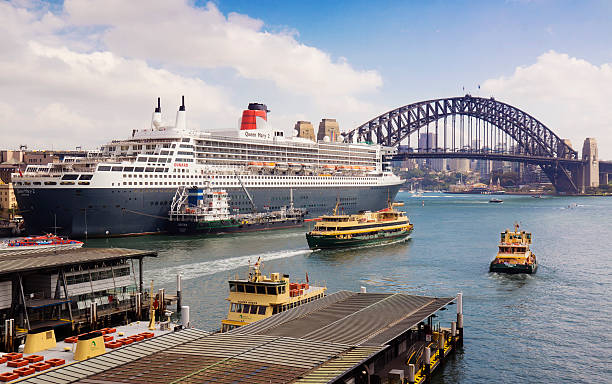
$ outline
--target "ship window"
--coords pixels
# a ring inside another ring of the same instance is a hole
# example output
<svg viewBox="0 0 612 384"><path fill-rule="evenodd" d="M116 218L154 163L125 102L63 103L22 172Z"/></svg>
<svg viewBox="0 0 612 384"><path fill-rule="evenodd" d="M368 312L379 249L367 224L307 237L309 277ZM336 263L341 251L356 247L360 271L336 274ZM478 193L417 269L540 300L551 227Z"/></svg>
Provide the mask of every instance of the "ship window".
<svg viewBox="0 0 612 384"><path fill-rule="evenodd" d="M250 309L251 306L247 304L243 304L242 307L242 311L240 312L245 313L249 313Z"/></svg>
<svg viewBox="0 0 612 384"><path fill-rule="evenodd" d="M79 180L91 180L93 177L93 175L91 174L83 174L81 175Z"/></svg>
<svg viewBox="0 0 612 384"><path fill-rule="evenodd" d="M259 306L258 309L258 314L261 315L265 315L266 309L266 307L264 306Z"/></svg>
<svg viewBox="0 0 612 384"><path fill-rule="evenodd" d="M144 167L135 167L134 170L136 172L142 172L144 171Z"/></svg>
<svg viewBox="0 0 612 384"><path fill-rule="evenodd" d="M232 283L230 283L230 292L236 292L236 284Z"/></svg>
<svg viewBox="0 0 612 384"><path fill-rule="evenodd" d="M134 169L134 167L125 167L124 170L124 172L132 172Z"/></svg>
<svg viewBox="0 0 612 384"><path fill-rule="evenodd" d="M77 179L79 175L77 174L66 174L62 176L61 180L77 180Z"/></svg>
<svg viewBox="0 0 612 384"><path fill-rule="evenodd" d="M51 181L47 181L43 183L46 185L55 185L58 183Z"/></svg>
<svg viewBox="0 0 612 384"><path fill-rule="evenodd" d="M276 292L276 287L272 287L268 286L267 289L267 294L270 295L274 295L278 294Z"/></svg>
<svg viewBox="0 0 612 384"><path fill-rule="evenodd" d="M278 312L279 307L277 306L273 306L273 314L277 314Z"/></svg>
<svg viewBox="0 0 612 384"><path fill-rule="evenodd" d="M122 171L123 169L123 167L118 166L114 166L113 168L112 166L112 171Z"/></svg>
<svg viewBox="0 0 612 384"><path fill-rule="evenodd" d="M99 166L98 169L98 171L110 171L111 169L111 167L109 166Z"/></svg>
<svg viewBox="0 0 612 384"><path fill-rule="evenodd" d="M266 287L264 286L258 286L260 285L256 286L257 295L258 294L266 294Z"/></svg>
<svg viewBox="0 0 612 384"><path fill-rule="evenodd" d="M148 158L148 162L156 163L158 160L157 158Z"/></svg>
<svg viewBox="0 0 612 384"><path fill-rule="evenodd" d="M253 285L247 284L246 286L245 284L245 289L246 293L255 293L255 286Z"/></svg>
<svg viewBox="0 0 612 384"><path fill-rule="evenodd" d="M162 168L155 168L155 172L162 172L165 170Z"/></svg>
<svg viewBox="0 0 612 384"><path fill-rule="evenodd" d="M154 168L152 167L147 167L145 170L145 172L154 172Z"/></svg>
<svg viewBox="0 0 612 384"><path fill-rule="evenodd" d="M258 307L260 306L252 305L251 304L250 310L250 314L257 314L258 310Z"/></svg>

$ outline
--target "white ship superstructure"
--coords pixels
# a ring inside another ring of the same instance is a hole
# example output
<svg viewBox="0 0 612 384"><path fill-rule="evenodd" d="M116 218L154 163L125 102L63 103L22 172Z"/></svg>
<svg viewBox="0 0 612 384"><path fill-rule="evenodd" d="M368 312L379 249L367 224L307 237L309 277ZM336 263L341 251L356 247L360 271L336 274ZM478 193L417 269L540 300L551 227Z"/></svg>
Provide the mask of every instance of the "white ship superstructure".
<svg viewBox="0 0 612 384"><path fill-rule="evenodd" d="M244 189L249 191L258 210L278 209L289 204L290 190L294 191L295 205L316 215L331 210L339 198L345 211L383 209L389 196L393 199L402 181L385 168L382 158L392 150L380 145L332 142L328 136L318 142L300 137L285 137L283 133L268 127L266 105L253 103L243 113L239 130L225 132L200 132L187 129L184 101L180 107L174 125L163 125L159 100L150 129L134 130L130 139L112 141L84 158L67 158L63 162L44 165L29 165L23 175L14 175L15 192L28 229L31 233L49 231L54 225L58 231L72 236L95 235L120 235L163 231L171 201L177 188L181 186L209 186L228 190L233 211L252 212L252 205Z"/></svg>

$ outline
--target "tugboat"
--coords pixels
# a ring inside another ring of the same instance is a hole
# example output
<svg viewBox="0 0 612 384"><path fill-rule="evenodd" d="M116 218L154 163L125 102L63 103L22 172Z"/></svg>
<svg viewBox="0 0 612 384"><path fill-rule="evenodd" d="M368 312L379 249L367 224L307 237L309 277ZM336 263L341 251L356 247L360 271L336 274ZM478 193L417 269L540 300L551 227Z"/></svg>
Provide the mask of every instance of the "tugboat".
<svg viewBox="0 0 612 384"><path fill-rule="evenodd" d="M249 265L249 271L248 278L229 280L229 295L230 307L226 319L222 320L221 332L226 332L238 327L269 317L273 315L307 303L325 296L326 286L310 286L306 273L306 283L291 283L288 275L282 275L273 272L269 277L262 274L263 263L259 257L257 261L253 266Z"/></svg>
<svg viewBox="0 0 612 384"><path fill-rule="evenodd" d="M530 251L530 245L532 241L531 233L520 231L518 223L514 225L514 232L507 230L501 233L501 238L499 246L499 250L495 259L491 262L489 271L494 272L515 274L522 273L532 274L536 272L537 268L537 263L535 254Z"/></svg>
<svg viewBox="0 0 612 384"><path fill-rule="evenodd" d="M57 236L53 234L45 234L47 235L25 237L0 243L0 255L11 254L26 254L48 250L61 249L69 249L82 247L84 243L76 240L73 240Z"/></svg>
<svg viewBox="0 0 612 384"><path fill-rule="evenodd" d="M338 214L338 202L332 215L327 215L320 217L320 221L316 223L314 229L306 234L308 245L312 250L324 249L344 248L387 243L400 240L407 239L413 229L413 225L403 211L394 210L392 203L385 209L374 212L367 211L352 215L344 215Z"/></svg>
<svg viewBox="0 0 612 384"><path fill-rule="evenodd" d="M209 187L202 189L195 187L191 188L181 187L177 191L173 200L169 214L169 232L176 234L209 234L246 232L287 228L302 227L307 210L293 208L292 200L289 207L280 210L260 213L255 213L255 206L252 214L231 214L230 210L228 194L225 189L215 190Z"/></svg>

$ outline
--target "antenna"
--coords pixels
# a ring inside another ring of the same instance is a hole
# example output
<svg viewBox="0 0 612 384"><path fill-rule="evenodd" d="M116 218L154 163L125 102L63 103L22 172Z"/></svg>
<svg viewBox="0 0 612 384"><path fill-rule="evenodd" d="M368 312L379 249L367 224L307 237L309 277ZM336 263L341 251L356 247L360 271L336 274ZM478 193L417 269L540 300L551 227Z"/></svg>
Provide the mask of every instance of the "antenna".
<svg viewBox="0 0 612 384"><path fill-rule="evenodd" d="M182 104L179 109L179 111L185 111L185 98L183 94L182 99Z"/></svg>
<svg viewBox="0 0 612 384"><path fill-rule="evenodd" d="M155 113L161 113L160 98L159 96L157 99L157 106L155 110Z"/></svg>

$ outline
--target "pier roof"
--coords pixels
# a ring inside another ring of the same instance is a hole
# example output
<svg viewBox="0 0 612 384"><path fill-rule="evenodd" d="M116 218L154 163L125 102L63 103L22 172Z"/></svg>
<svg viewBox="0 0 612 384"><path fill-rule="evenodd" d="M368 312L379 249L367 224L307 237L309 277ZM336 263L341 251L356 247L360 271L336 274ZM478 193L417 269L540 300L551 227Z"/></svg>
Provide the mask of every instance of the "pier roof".
<svg viewBox="0 0 612 384"><path fill-rule="evenodd" d="M328 383L338 379L376 358L390 346L386 343L403 334L410 328L451 302L455 298L437 298L388 293L375 293L369 294L341 291L250 325L241 327L226 333L211 334L195 329L182 330L118 349L93 358L25 379L22 383L58 384L75 382L93 384L128 382L165 383L213 382L218 383L247 382L255 384L282 383Z"/></svg>
<svg viewBox="0 0 612 384"><path fill-rule="evenodd" d="M231 333L283 336L353 345L384 345L453 301L452 297L440 298L393 293L358 293L346 291L341 291L272 317L235 329Z"/></svg>
<svg viewBox="0 0 612 384"><path fill-rule="evenodd" d="M35 253L25 254L8 254L0 255L0 275L39 270L49 268L53 268L84 263L128 258L157 257L157 251L125 249L126 248L78 248L76 249L49 251L43 251Z"/></svg>

